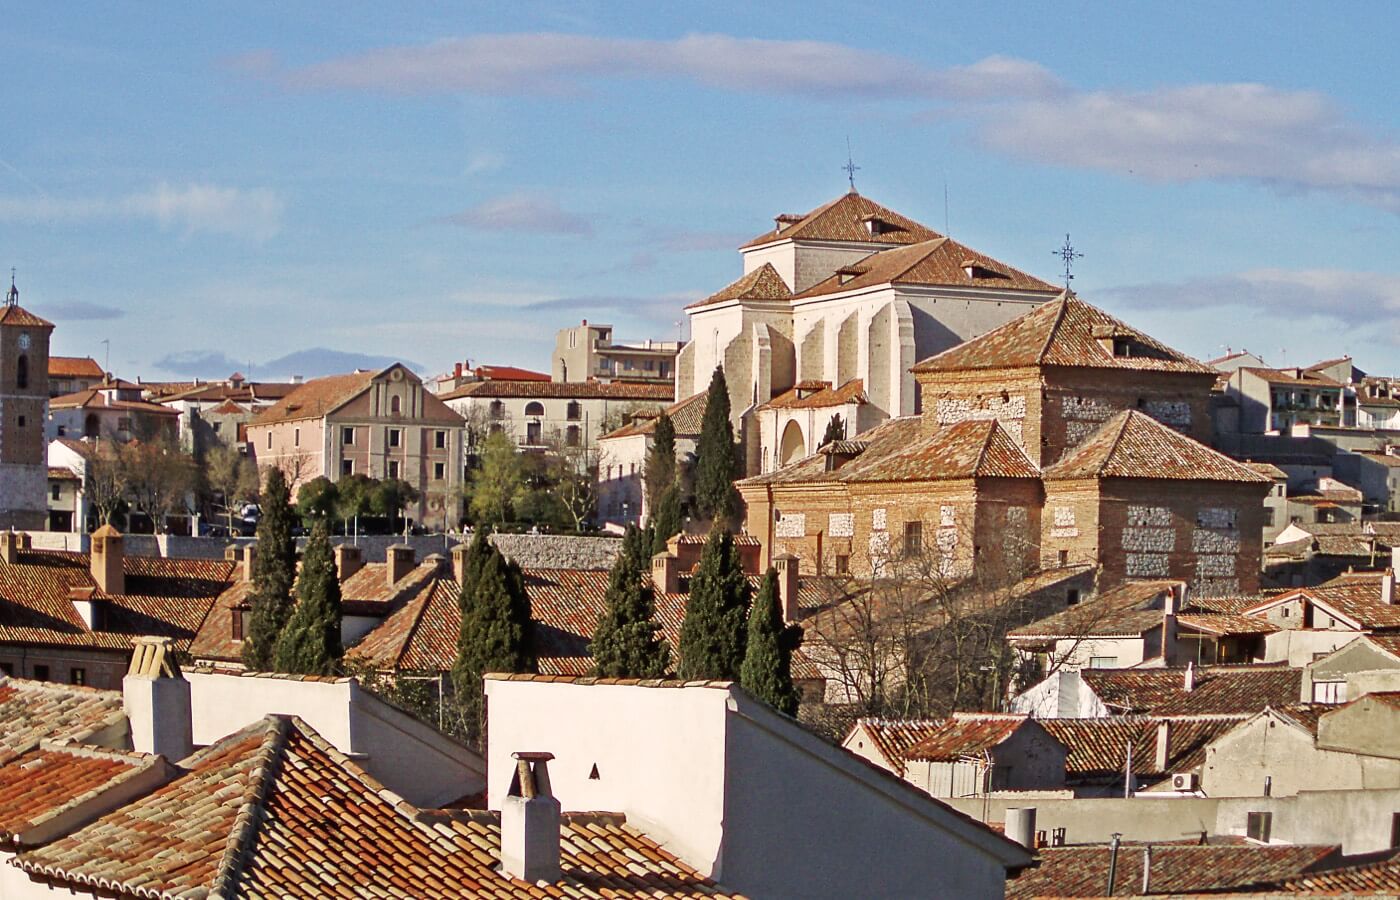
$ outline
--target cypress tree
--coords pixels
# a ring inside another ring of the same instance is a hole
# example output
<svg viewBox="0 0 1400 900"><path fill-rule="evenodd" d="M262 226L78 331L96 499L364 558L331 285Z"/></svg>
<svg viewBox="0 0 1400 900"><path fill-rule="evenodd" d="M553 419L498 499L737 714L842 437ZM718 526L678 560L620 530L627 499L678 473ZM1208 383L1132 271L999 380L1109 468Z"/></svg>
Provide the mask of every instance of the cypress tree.
<svg viewBox="0 0 1400 900"><path fill-rule="evenodd" d="M316 520L304 554L296 585L297 604L276 642L275 663L277 671L296 674L329 675L337 671L343 652L341 641L341 593L334 559L329 540L329 530L325 519Z"/></svg>
<svg viewBox="0 0 1400 900"><path fill-rule="evenodd" d="M660 501L661 496L676 482L677 467L674 424L664 411L658 418L645 464L645 488L648 505L654 510Z"/></svg>
<svg viewBox="0 0 1400 900"><path fill-rule="evenodd" d="M746 621L750 590L731 534L717 527L711 531L702 553L697 574L691 579L689 600L681 631L679 677L688 680L724 679L738 681L745 653Z"/></svg>
<svg viewBox="0 0 1400 900"><path fill-rule="evenodd" d="M644 531L629 526L624 538L623 548L611 570L606 595L606 608L600 617L590 647L597 675L607 677L661 678L665 675L670 665L670 651L659 633L660 627L655 620L654 592L649 573L650 543Z"/></svg>
<svg viewBox="0 0 1400 900"><path fill-rule="evenodd" d="M484 697L482 680L485 674L495 672L518 673L534 671L535 665L530 649L530 610L522 573L518 565L506 559L485 537L485 529L478 529L465 562L466 572L459 599L462 615L457 657L453 670L454 686L469 729L474 729L477 736L484 735Z"/></svg>
<svg viewBox="0 0 1400 900"><path fill-rule="evenodd" d="M250 621L243 642L241 656L246 667L255 671L268 671L273 667L276 643L292 611L291 593L296 573L296 548L292 533L295 514L290 502L290 492L283 473L274 467L269 473L261 497L261 516L258 522Z"/></svg>
<svg viewBox="0 0 1400 900"><path fill-rule="evenodd" d="M683 527L679 485L674 483L662 493L659 501L653 510L650 526L652 535L651 550L653 554L667 550L667 541L681 531Z"/></svg>
<svg viewBox="0 0 1400 900"><path fill-rule="evenodd" d="M787 715L796 715L799 697L791 678L791 655L796 643L794 632L800 633L800 629L784 627L779 601L776 570L770 567L749 613L746 648L740 675L741 685L751 693Z"/></svg>
<svg viewBox="0 0 1400 900"><path fill-rule="evenodd" d="M736 467L735 440L730 418L730 406L726 380L722 368L716 366L708 391L701 431L696 450L695 501L697 511L702 517L724 525L733 515L737 506L733 484Z"/></svg>
<svg viewBox="0 0 1400 900"><path fill-rule="evenodd" d="M846 436L846 425L840 414L834 414L827 425L819 447L838 441L845 440Z"/></svg>

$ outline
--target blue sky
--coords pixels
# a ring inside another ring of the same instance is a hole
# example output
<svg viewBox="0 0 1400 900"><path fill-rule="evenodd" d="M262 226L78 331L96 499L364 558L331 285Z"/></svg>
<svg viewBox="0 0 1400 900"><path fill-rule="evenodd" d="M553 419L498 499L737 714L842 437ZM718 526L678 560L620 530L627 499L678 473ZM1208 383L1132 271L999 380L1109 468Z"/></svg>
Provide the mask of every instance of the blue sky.
<svg viewBox="0 0 1400 900"><path fill-rule="evenodd" d="M1059 272L1052 251L1069 231L1082 252L1074 284L1080 295L1202 359L1245 345L1279 366L1350 353L1364 369L1393 373L1400 312L1400 122L1395 61L1400 12L1393 4L1343 4L1320 16L1316 4L901 4L724 3L298 4L233 4L8 4L0 48L0 265L18 267L23 304L56 322L55 353L104 356L123 377L225 376L234 366L267 378L346 367L361 358L402 358L431 373L458 359L546 367L554 330L581 318L613 322L620 337L673 337L682 306L739 276L738 242L768 228L775 213L805 211L841 193L848 135L862 193L941 231L946 217L954 238L1047 279Z"/></svg>

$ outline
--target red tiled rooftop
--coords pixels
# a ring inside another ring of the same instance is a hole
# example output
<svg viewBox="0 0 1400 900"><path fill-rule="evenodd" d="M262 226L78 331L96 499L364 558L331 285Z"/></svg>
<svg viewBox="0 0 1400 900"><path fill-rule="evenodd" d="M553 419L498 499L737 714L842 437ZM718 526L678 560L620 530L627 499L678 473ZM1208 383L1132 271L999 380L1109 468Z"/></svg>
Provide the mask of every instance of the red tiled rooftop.
<svg viewBox="0 0 1400 900"><path fill-rule="evenodd" d="M88 740L125 719L121 692L26 680L0 676L0 765L37 747L42 740Z"/></svg>
<svg viewBox="0 0 1400 900"><path fill-rule="evenodd" d="M745 244L744 248L759 246L781 240L796 239L893 244L909 244L942 237L938 233L879 204L852 190L803 215L787 215L780 217L780 226L759 236ZM873 235L866 222L873 217L889 228Z"/></svg>
<svg viewBox="0 0 1400 900"><path fill-rule="evenodd" d="M157 763L157 757L47 741L43 741L37 748L10 760L0 767L0 843L60 813L95 792L108 788Z"/></svg>

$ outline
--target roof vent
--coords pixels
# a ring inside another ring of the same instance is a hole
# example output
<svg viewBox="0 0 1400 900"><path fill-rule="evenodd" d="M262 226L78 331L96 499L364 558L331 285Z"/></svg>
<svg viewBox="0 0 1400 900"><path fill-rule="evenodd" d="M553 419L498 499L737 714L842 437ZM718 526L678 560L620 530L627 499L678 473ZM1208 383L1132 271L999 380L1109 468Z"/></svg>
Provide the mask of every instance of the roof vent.
<svg viewBox="0 0 1400 900"><path fill-rule="evenodd" d="M549 752L516 752L511 755L516 761L516 770L501 808L501 859L503 871L512 876L532 883L559 881L560 873L560 837L561 807L559 801L552 796L547 763L555 757Z"/></svg>

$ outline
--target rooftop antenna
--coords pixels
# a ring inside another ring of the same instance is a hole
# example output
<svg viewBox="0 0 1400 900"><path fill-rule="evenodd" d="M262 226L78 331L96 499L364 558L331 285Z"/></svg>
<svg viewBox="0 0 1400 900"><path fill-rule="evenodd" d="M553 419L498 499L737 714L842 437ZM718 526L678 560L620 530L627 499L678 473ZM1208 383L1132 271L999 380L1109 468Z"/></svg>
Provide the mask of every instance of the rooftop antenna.
<svg viewBox="0 0 1400 900"><path fill-rule="evenodd" d="M12 266L12 282L11 287L6 294L5 301L5 306L15 306L18 302L19 293L16 284L16 269Z"/></svg>
<svg viewBox="0 0 1400 900"><path fill-rule="evenodd" d="M851 150L851 146L849 136L847 136L848 158L847 163L840 168L848 175L849 188L852 193L856 192L854 181L854 173L862 168L854 164Z"/></svg>
<svg viewBox="0 0 1400 900"><path fill-rule="evenodd" d="M1073 277L1072 270L1073 260L1083 257L1083 253L1076 251L1071 242L1069 233L1066 233L1063 246L1051 252L1056 256L1060 257L1064 264L1065 289L1069 290Z"/></svg>

